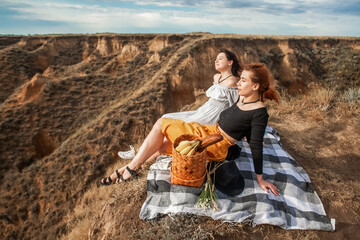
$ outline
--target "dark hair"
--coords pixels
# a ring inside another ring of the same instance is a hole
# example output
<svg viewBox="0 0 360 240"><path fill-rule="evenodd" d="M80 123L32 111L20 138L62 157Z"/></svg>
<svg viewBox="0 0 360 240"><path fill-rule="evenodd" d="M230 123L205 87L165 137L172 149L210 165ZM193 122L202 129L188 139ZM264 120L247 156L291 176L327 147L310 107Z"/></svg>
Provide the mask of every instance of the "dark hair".
<svg viewBox="0 0 360 240"><path fill-rule="evenodd" d="M259 93L261 101L270 100L275 100L278 104L280 100L280 96L278 92L275 88L276 84L274 79L271 73L267 68L265 64L261 63L251 63L243 66L243 71L247 71L251 72L250 77L252 82L260 84L259 85Z"/></svg>
<svg viewBox="0 0 360 240"><path fill-rule="evenodd" d="M232 74L237 77L239 77L239 71L240 73L242 69L237 58L236 54L232 52L227 49L224 48L219 51L219 53L223 53L225 54L228 61L231 61L232 59L233 63L231 69Z"/></svg>

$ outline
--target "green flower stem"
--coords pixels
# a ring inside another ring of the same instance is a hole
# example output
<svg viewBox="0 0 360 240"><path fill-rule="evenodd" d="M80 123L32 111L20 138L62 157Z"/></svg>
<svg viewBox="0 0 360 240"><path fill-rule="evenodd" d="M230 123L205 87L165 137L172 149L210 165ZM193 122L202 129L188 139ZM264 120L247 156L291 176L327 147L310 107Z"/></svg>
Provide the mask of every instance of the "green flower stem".
<svg viewBox="0 0 360 240"><path fill-rule="evenodd" d="M214 173L217 168L223 164L224 163L217 163L217 164L211 171L207 171L206 178L206 182L204 188L201 193L197 201L196 206L197 207L205 209L214 209L218 211L220 211L220 210L217 204L218 197L215 191L215 185L212 181L210 175ZM212 163L210 161L210 167Z"/></svg>

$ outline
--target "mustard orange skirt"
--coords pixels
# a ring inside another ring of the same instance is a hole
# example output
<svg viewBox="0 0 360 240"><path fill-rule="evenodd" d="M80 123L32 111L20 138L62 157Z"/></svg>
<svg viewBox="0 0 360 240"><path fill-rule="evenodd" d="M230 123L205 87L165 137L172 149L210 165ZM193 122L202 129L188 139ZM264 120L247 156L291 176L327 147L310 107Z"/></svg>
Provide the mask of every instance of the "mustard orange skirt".
<svg viewBox="0 0 360 240"><path fill-rule="evenodd" d="M162 123L162 132L169 141L165 152L163 153L167 155L172 155L172 144L178 136L185 134L191 134L203 138L209 135L214 134L219 134L223 135L218 128L217 124L213 125L201 125L195 122L187 123L181 120L173 119L163 118ZM224 135L224 139L217 143L212 145L207 148L207 153L208 161L215 161L217 162L225 160L228 153L228 148L233 144L229 141L228 141Z"/></svg>

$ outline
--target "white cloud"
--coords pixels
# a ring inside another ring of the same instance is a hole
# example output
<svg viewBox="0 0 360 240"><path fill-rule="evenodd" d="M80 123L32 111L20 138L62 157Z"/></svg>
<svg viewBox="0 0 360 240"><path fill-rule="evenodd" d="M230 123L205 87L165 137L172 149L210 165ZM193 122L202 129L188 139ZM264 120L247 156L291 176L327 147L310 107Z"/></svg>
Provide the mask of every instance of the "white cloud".
<svg viewBox="0 0 360 240"><path fill-rule="evenodd" d="M14 16L18 19L47 21L58 23L60 29L65 28L60 24L65 24L69 28L68 32L75 32L81 30L81 32L128 32L132 33L153 32L180 32L207 31L217 33L275 34L326 35L354 35L356 30L355 25L360 22L360 16L350 16L343 14L327 14L311 8L294 13L290 11L281 11L285 8L294 9L297 2L286 0L275 0L281 9L274 8L270 11L266 11L269 6L264 5L255 8L250 5L242 8L235 7L226 9L213 7L222 1L199 1L208 4L194 11L189 11L179 8L147 8L145 4L135 8L118 7L122 5L97 4L87 1L86 4L50 2L41 0L31 2L23 0L12 1L3 0L2 5L19 13ZM190 1L180 0L173 1L148 1L146 2L165 6L180 6L191 5ZM265 4L270 3L274 5L274 1L268 0L264 1L257 1ZM308 0L302 0L301 4L306 4ZM138 0L132 2L141 4ZM55 32L53 27L50 32ZM316 0L320 3L324 0Z"/></svg>
<svg viewBox="0 0 360 240"><path fill-rule="evenodd" d="M148 27L148 28L160 26L160 23L163 22L163 17L160 13L154 12L145 12L143 13L136 13L135 12L133 21L137 23L135 24L140 27Z"/></svg>

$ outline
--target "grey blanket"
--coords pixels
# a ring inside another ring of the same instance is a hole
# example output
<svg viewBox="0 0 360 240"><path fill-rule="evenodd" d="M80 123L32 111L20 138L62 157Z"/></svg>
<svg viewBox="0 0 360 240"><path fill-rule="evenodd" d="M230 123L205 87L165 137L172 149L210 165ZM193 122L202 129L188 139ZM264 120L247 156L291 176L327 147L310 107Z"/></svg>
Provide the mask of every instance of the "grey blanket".
<svg viewBox="0 0 360 240"><path fill-rule="evenodd" d="M313 187L308 175L304 170L287 152L282 149L277 132L272 127L267 127L264 137L265 146L263 152L263 175L264 179L276 185L280 192L280 196L264 192L257 183L250 149L248 144L244 141L237 143L242 149L240 157L235 161L245 180L245 190L233 198L217 190L219 211L194 207L202 188L189 187L170 184L170 172L171 158L162 154L150 168L147 180L147 197L141 209L140 218L144 220L150 220L165 214L176 214L187 213L211 217L212 219L238 223L251 222L253 226L260 224L269 224L278 226L285 229L307 229L331 231L335 231L335 220L327 217L320 199Z"/></svg>

